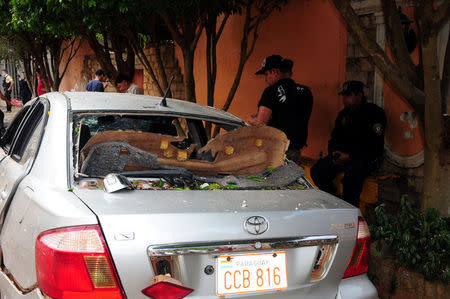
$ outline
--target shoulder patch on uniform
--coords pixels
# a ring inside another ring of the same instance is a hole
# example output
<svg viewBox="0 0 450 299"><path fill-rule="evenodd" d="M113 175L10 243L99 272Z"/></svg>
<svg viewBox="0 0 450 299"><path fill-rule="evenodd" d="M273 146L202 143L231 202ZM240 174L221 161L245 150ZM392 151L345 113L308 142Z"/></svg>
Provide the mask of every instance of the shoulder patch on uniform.
<svg viewBox="0 0 450 299"><path fill-rule="evenodd" d="M301 93L305 93L311 90L310 89L309 87L298 84L296 86L297 91L299 91Z"/></svg>
<svg viewBox="0 0 450 299"><path fill-rule="evenodd" d="M373 130L376 135L381 136L383 132L383 127L381 123L377 123L373 125Z"/></svg>
<svg viewBox="0 0 450 299"><path fill-rule="evenodd" d="M283 102L282 103L286 101L286 93L284 89L280 84L277 89L277 95L279 102Z"/></svg>

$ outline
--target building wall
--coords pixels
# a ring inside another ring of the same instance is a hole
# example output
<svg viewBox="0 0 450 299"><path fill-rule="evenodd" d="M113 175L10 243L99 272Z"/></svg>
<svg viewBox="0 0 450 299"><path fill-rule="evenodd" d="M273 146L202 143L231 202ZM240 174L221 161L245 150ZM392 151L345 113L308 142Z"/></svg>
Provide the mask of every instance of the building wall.
<svg viewBox="0 0 450 299"><path fill-rule="evenodd" d="M183 77L176 58L174 53L175 51L173 43L168 45L161 47L161 57L164 64L167 79L170 83L171 76L174 76L174 80L171 86L172 97L178 99L184 99L184 90ZM161 96L156 85L153 81L149 73L145 71L144 74L144 93L147 94L157 96ZM157 66L157 61L156 56L154 48L149 48L145 52L152 66ZM161 74L157 68L153 70L158 81L162 80L161 79ZM160 87L164 90L163 86Z"/></svg>
<svg viewBox="0 0 450 299"><path fill-rule="evenodd" d="M319 158L319 153L327 153L327 143L338 112L343 106L337 94L345 79L345 64L347 37L346 30L344 23L331 1L292 1L279 12L275 11L262 25L254 52L247 62L242 77L241 82L229 111L246 121L251 114L256 112L259 99L266 85L263 76L253 75L261 66L262 59L272 54L279 54L294 61L293 79L300 83L311 87L314 98L314 104L309 127L308 145L302 153L310 158ZM221 108L225 101L232 84L238 64L243 21L241 17L232 17L226 26L217 48L218 54L218 70L215 94L215 106ZM197 102L205 105L207 100L206 81L206 63L205 48L206 40L203 35L198 44L195 59L195 74ZM181 50L177 49L178 61L183 62Z"/></svg>
<svg viewBox="0 0 450 299"><path fill-rule="evenodd" d="M77 54L72 60L68 66L66 73L60 85L60 91L84 91L88 81L93 79L95 75L95 65L99 63L91 62L90 58L94 54L92 49L91 49L86 41L83 41ZM94 69L92 73L86 73L87 65L89 66L89 69Z"/></svg>
<svg viewBox="0 0 450 299"><path fill-rule="evenodd" d="M367 58L347 33L345 23L330 0L305 0L301 1L290 1L280 12L276 11L262 24L256 46L245 67L239 87L229 111L244 120L256 112L259 99L266 85L263 76L257 76L253 73L259 69L263 58L272 54L279 54L294 61L293 77L297 82L310 86L314 96L314 104L309 127L308 145L302 152L304 156L315 159L327 152L327 143L337 115L343 105L337 94L345 80L356 79L363 81L367 86L366 93L370 101L373 93L374 69ZM418 126L408 113L411 109L406 102L386 83L384 90L384 105L388 119L386 138L387 144L397 153L404 156L414 155L423 150L422 138ZM218 70L215 94L215 106L221 108L224 103L232 84L238 65L243 19L238 15L228 21L218 45ZM95 70L99 67L91 50L86 42L71 63L59 90L72 90L83 91L88 81L94 77ZM175 81L171 88L174 98L184 98L182 79L183 61L181 50L177 47L169 46L162 51L168 77L175 74ZM206 58L205 51L206 39L203 35L199 41L195 57L195 72L197 103L206 104ZM143 69L143 78L139 78L138 83L143 84L145 94L160 96L147 72ZM362 17L365 24L373 29L374 17L368 14ZM148 56L151 62L155 61L153 51L147 50ZM412 19L411 11L404 9L405 13ZM137 60L137 70L143 68ZM115 91L111 85L107 90Z"/></svg>

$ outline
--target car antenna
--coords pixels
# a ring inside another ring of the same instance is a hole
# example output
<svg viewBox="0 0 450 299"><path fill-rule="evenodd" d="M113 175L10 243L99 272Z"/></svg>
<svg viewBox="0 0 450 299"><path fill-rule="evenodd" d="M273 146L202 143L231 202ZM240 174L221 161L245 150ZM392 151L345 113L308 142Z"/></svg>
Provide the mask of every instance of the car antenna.
<svg viewBox="0 0 450 299"><path fill-rule="evenodd" d="M174 78L173 74L167 88L162 100L161 99L160 105L164 107L167 107L167 103L166 98L169 91L172 83L174 79Z"/></svg>

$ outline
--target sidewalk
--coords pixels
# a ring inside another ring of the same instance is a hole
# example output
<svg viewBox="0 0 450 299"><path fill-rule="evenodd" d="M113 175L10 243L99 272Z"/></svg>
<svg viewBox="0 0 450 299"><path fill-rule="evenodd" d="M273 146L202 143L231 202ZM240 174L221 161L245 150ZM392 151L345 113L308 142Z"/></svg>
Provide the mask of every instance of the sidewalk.
<svg viewBox="0 0 450 299"><path fill-rule="evenodd" d="M2 100L0 100L0 108L1 110L4 114L4 125L6 129L19 111L21 110L22 106L18 107L16 106L12 106L12 112L6 112L6 102Z"/></svg>

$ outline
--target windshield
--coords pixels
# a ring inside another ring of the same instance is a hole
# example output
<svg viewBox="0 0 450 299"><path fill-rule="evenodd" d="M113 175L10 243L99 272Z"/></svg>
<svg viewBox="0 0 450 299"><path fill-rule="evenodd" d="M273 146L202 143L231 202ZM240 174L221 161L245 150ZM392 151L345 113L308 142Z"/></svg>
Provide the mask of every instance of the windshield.
<svg viewBox="0 0 450 299"><path fill-rule="evenodd" d="M80 113L74 115L73 121L74 169L76 183L83 188L97 188L102 186L102 179L109 174L119 174L130 179L135 189L175 189L179 188L200 189L273 189L282 188L305 189L311 187L303 178L303 170L294 163L287 163L284 156L289 142L284 134L274 128L264 126L256 127L241 127L234 125L208 122L203 120L164 115L97 113ZM205 127L209 128L210 134L219 133L213 138L209 138Z"/></svg>

